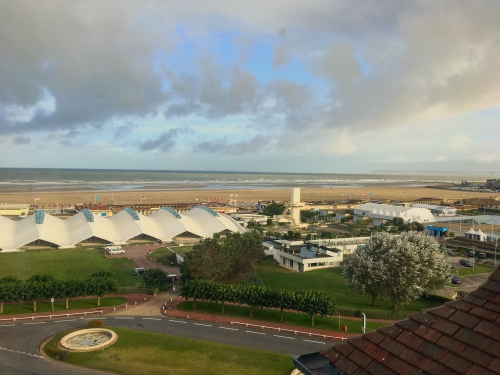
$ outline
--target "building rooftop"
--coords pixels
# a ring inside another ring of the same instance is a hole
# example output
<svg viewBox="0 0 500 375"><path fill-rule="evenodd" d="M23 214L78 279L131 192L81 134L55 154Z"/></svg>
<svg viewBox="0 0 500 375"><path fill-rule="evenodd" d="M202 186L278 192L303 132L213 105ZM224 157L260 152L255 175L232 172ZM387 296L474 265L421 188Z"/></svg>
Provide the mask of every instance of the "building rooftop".
<svg viewBox="0 0 500 375"><path fill-rule="evenodd" d="M427 374L444 375L458 374L475 375L487 375L500 374L500 267L498 267L480 287L464 298L427 311L353 339L320 352L331 364L330 371L337 369L345 375L382 374L393 375Z"/></svg>

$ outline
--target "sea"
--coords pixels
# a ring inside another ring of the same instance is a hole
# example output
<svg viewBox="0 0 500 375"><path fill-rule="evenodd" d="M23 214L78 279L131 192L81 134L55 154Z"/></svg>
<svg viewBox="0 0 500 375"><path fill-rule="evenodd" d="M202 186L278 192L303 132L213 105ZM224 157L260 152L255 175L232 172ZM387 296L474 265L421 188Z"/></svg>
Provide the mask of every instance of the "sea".
<svg viewBox="0 0 500 375"><path fill-rule="evenodd" d="M40 191L97 190L150 190L209 189L225 190L264 189L295 187L339 188L389 185L396 186L423 186L440 184L459 183L465 180L472 183L484 183L487 178L499 178L488 174L480 175L476 174L412 173L393 173L389 172L369 173L276 173L164 170L85 169L41 169L19 168L0 168L0 191L15 191L20 192L33 190Z"/></svg>

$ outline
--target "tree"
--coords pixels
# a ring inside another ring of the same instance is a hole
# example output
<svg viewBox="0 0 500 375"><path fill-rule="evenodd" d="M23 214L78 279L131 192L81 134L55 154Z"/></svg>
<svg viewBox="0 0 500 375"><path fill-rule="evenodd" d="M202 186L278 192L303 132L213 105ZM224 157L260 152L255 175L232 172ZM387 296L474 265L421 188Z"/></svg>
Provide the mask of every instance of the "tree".
<svg viewBox="0 0 500 375"><path fill-rule="evenodd" d="M148 270L144 275L144 281L146 286L152 288L160 288L164 286L167 282L167 279L168 275L166 272L159 268L155 268Z"/></svg>
<svg viewBox="0 0 500 375"><path fill-rule="evenodd" d="M311 233L308 233L306 237L306 241L311 241L312 240L312 236Z"/></svg>
<svg viewBox="0 0 500 375"><path fill-rule="evenodd" d="M300 291L295 296L297 305L297 309L302 312L307 313L311 318L311 326L314 327L314 319L315 315L325 316L333 314L335 310L335 306L334 302L331 297L322 292L314 292L310 291L304 292Z"/></svg>
<svg viewBox="0 0 500 375"><path fill-rule="evenodd" d="M342 273L347 282L348 288L352 289L361 294L366 294L371 296L373 307L378 296L383 294L384 280L385 276L383 258L384 252L382 244L383 240L382 236L376 235L369 240L364 247L359 248L344 261Z"/></svg>
<svg viewBox="0 0 500 375"><path fill-rule="evenodd" d="M64 297L60 298L65 298L66 302L66 309L69 309L69 298L74 298L87 295L86 288L87 284L85 280L73 279L64 280L62 288L64 289Z"/></svg>
<svg viewBox="0 0 500 375"><path fill-rule="evenodd" d="M321 238L324 239L331 239L332 237L332 233L329 231L325 231L321 233Z"/></svg>
<svg viewBox="0 0 500 375"><path fill-rule="evenodd" d="M23 283L22 292L24 299L33 301L33 311L36 312L36 301L46 299L52 297L52 285L55 280L53 276L48 274L36 274L31 277Z"/></svg>
<svg viewBox="0 0 500 375"><path fill-rule="evenodd" d="M266 224L267 226L272 227L273 225L273 220L270 218L268 218Z"/></svg>
<svg viewBox="0 0 500 375"><path fill-rule="evenodd" d="M12 276L6 276L0 280L0 314L4 314L3 313L4 302L12 302L21 299L19 296L20 285L21 281L16 278Z"/></svg>
<svg viewBox="0 0 500 375"><path fill-rule="evenodd" d="M112 277L113 273L106 271L100 271L93 274L86 282L87 286L86 290L89 295L97 296L97 305L100 306L100 300L105 294L114 293L117 291L117 284L116 280Z"/></svg>
<svg viewBox="0 0 500 375"><path fill-rule="evenodd" d="M291 309L295 307L296 303L295 293L285 289L271 289L272 299L272 307L280 308L280 321L283 322L283 315L284 309Z"/></svg>
<svg viewBox="0 0 500 375"><path fill-rule="evenodd" d="M273 202L274 203L269 204L264 210L265 215L270 216L278 215L282 215L285 208L285 206L284 205Z"/></svg>
<svg viewBox="0 0 500 375"><path fill-rule="evenodd" d="M444 286L449 269L449 265L445 251L441 249L436 241L428 236L412 233L404 233L400 236L394 236L384 233L378 233L369 240L364 248L357 249L344 263L343 274L349 287L361 293L372 295L372 305L379 296L392 301L394 309Z"/></svg>

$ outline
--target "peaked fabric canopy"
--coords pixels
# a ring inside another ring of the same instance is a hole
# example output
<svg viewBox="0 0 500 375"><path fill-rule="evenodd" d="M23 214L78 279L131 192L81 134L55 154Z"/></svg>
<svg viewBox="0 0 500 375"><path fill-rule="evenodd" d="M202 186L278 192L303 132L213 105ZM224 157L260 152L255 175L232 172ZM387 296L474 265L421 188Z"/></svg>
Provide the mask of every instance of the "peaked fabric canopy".
<svg viewBox="0 0 500 375"><path fill-rule="evenodd" d="M425 208L411 207L405 207L372 203L365 203L354 209L354 215L367 216L376 219L380 219L391 220L396 217L400 217L404 219L405 222L434 222L435 220L430 210Z"/></svg>
<svg viewBox="0 0 500 375"><path fill-rule="evenodd" d="M0 215L0 250L5 251L15 251L20 247L37 240L42 240L64 248L70 248L83 241L92 237L96 237L117 244L123 244L128 240L139 235L144 234L165 242L171 241L173 237L185 232L189 232L201 237L210 237L214 234L228 230L237 233L242 233L247 230L229 216L215 212L203 206L198 206L183 215L168 207L159 210L148 216L143 216L130 208L108 218L92 214L89 210L84 210L67 219L60 219L39 210L33 215L19 221L14 221Z"/></svg>

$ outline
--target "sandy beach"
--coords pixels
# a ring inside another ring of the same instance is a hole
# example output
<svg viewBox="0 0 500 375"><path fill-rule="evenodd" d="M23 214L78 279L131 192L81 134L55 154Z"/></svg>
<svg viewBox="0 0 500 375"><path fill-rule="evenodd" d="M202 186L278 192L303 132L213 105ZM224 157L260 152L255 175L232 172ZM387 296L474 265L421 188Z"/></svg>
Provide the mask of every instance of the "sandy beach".
<svg viewBox="0 0 500 375"><path fill-rule="evenodd" d="M126 204L136 204L141 203L141 196L144 196L143 203L194 203L216 198L222 198L229 199L230 194L237 194L237 202L252 202L272 200L283 201L289 201L291 192L289 188L274 188L272 189L219 190L204 189L180 190L140 190L72 191L52 192L36 191L25 193L0 193L0 204L33 204L36 195L40 198L37 203L41 205L52 203L93 203L96 195L100 197L98 202L103 203ZM424 197L431 198L437 198L460 199L464 198L464 192L423 187L393 186L372 186L368 187L328 188L301 188L301 201L326 201L348 199L353 192L352 198L369 200L367 198L376 199L411 200ZM466 192L465 198L482 197L500 197L499 193L488 193Z"/></svg>

